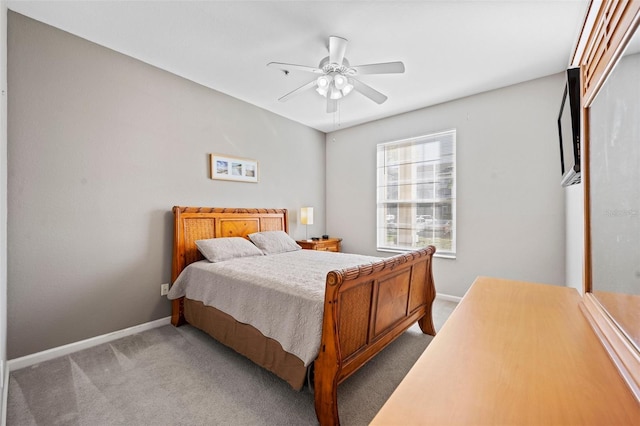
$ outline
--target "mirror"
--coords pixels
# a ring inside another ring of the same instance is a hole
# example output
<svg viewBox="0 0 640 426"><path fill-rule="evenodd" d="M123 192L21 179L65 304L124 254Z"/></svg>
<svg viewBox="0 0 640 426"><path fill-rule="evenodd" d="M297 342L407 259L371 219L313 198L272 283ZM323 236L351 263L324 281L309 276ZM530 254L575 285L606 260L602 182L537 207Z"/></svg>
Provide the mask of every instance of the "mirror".
<svg viewBox="0 0 640 426"><path fill-rule="evenodd" d="M640 350L640 31L636 30L619 61L609 75L591 104L589 112L589 167L590 183L591 289L594 296L630 341Z"/></svg>

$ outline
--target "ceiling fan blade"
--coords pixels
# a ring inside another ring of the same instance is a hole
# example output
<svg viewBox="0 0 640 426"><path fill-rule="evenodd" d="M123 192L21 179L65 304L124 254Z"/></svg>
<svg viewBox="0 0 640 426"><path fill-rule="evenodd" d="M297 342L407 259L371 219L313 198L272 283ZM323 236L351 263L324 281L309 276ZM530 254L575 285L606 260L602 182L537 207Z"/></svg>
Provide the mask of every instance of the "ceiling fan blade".
<svg viewBox="0 0 640 426"><path fill-rule="evenodd" d="M269 62L267 66L276 68L286 72L295 71L301 71L314 73L319 74L323 74L322 70L317 68L301 65L284 63L274 62Z"/></svg>
<svg viewBox="0 0 640 426"><path fill-rule="evenodd" d="M327 96L327 113L333 113L337 112L337 107L338 101Z"/></svg>
<svg viewBox="0 0 640 426"><path fill-rule="evenodd" d="M358 73L355 75L374 74L405 73L405 68L403 63L399 61L394 62L361 65L350 67L352 69Z"/></svg>
<svg viewBox="0 0 640 426"><path fill-rule="evenodd" d="M352 82L355 90L356 90L373 101L379 104L383 103L387 100L387 96L381 93L364 83L356 79L352 79Z"/></svg>
<svg viewBox="0 0 640 426"><path fill-rule="evenodd" d="M346 50L348 40L341 37L335 36L329 36L329 53L330 63L333 64L342 65Z"/></svg>
<svg viewBox="0 0 640 426"><path fill-rule="evenodd" d="M301 86L286 94L278 99L280 102L284 102L291 98L292 97L308 89L316 86L318 81L314 80Z"/></svg>

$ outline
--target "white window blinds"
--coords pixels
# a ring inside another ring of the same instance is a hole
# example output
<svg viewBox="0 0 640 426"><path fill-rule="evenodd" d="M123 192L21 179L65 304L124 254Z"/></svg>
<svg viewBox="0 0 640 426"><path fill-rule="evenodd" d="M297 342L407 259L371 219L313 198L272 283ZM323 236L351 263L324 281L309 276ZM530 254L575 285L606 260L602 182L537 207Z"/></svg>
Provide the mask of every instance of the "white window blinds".
<svg viewBox="0 0 640 426"><path fill-rule="evenodd" d="M455 256L456 248L455 242L456 192L455 181L456 159L456 130L452 130L405 140L378 144L377 149L377 246L379 250L400 251L411 250L433 244L437 249L436 255Z"/></svg>

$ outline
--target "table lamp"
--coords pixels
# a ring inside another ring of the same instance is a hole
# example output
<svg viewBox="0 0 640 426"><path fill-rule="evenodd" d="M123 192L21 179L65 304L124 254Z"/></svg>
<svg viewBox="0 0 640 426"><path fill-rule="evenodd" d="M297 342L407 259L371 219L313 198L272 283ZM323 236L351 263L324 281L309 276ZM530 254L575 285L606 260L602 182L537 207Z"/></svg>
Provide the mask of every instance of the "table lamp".
<svg viewBox="0 0 640 426"><path fill-rule="evenodd" d="M308 241L308 225L312 225L313 223L313 207L303 207L300 211L300 223L304 225L306 225L306 238Z"/></svg>

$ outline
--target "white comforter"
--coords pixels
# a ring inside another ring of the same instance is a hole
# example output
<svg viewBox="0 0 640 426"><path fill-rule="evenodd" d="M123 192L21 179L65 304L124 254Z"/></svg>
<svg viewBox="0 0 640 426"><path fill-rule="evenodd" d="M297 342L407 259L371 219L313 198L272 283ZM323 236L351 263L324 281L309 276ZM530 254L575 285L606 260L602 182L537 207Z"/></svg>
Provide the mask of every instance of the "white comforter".
<svg viewBox="0 0 640 426"><path fill-rule="evenodd" d="M317 356L320 347L326 275L332 270L375 262L380 258L352 254L323 252L310 250L301 250L281 254L240 258L216 263L201 261L189 265L177 278L168 295L169 300L185 296L190 299L201 301L206 305L214 307L234 317L237 321L252 325L265 335L278 341L284 349L300 358L307 367Z"/></svg>

